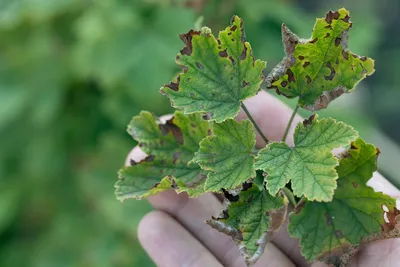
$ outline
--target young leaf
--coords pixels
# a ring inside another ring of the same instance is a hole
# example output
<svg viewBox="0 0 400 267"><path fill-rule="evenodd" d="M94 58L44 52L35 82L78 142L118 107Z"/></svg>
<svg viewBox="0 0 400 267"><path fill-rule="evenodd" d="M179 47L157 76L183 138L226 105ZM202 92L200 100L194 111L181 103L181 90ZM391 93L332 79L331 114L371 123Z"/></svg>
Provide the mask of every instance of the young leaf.
<svg viewBox="0 0 400 267"><path fill-rule="evenodd" d="M254 59L250 44L246 42L242 19L234 15L231 25L219 33L218 40L214 37L209 28L203 27L201 31L196 31L192 30L187 33L180 36L186 46L182 49L177 57L177 64L181 65L183 72L179 76L176 82L172 82L161 89L161 92L167 95L170 99L173 107L182 108L186 113L205 112L212 116L210 117L217 122L221 122L229 118L234 118L239 111L241 102L247 98L253 96L257 93L264 78L262 72L266 66L266 62Z"/></svg>
<svg viewBox="0 0 400 267"><path fill-rule="evenodd" d="M221 188L228 189L233 189L239 186L244 182L256 176L254 165L254 156L251 154L255 144L255 134L252 123L248 120L240 122L230 119L220 124L214 124L214 135L206 138L201 141L199 151L195 153L194 161L200 165L202 169L209 170L208 177L205 183L205 189L208 191L220 192Z"/></svg>
<svg viewBox="0 0 400 267"><path fill-rule="evenodd" d="M164 191L173 188L179 192L186 191L190 195L194 197L202 193L207 172L203 170L196 164L188 164L199 147L198 143L205 137L209 135L210 129L210 123L202 119L200 115L185 115L181 112L175 112L174 117L164 123L160 122L151 112L142 111L139 116L134 117L128 127L128 131L139 144L142 150L150 155L140 163L133 162L131 166L123 168L119 172L119 180L116 184L116 194L118 199L122 200L133 197L138 199Z"/></svg>
<svg viewBox="0 0 400 267"><path fill-rule="evenodd" d="M344 158L340 160L340 165L336 168L339 175L338 186L333 199L331 203L304 202L303 205L299 205L290 216L289 233L294 237L300 238L302 254L309 260L323 260L329 263L337 264L338 258L353 244L358 244L362 238L375 233L381 232L384 224L384 218L385 210L391 210L395 209L396 204L394 199L382 193L375 192L372 188L365 184L372 176L377 167L376 162L376 158L379 152L373 145L367 144L361 139L357 139L352 145L348 153Z"/></svg>
<svg viewBox="0 0 400 267"><path fill-rule="evenodd" d="M266 190L260 191L256 185L249 184L245 184L243 189L237 196L225 193L226 198L224 202L225 209L217 216L207 221L208 224L219 231L231 236L238 245L247 265L251 265L255 263L262 254L264 250L266 243L270 241L274 233L278 230L285 220L287 208L287 200L283 194L276 197L271 196Z"/></svg>
<svg viewBox="0 0 400 267"><path fill-rule="evenodd" d="M288 146L285 142L270 143L267 147L260 151L256 159L255 168L264 170L267 174L266 180L267 182L266 187L273 196L291 180L294 195L299 197L304 196L310 200L323 201L331 201L336 187L336 180L338 176L335 168L339 161L333 155L331 151L336 148L348 145L358 137L357 132L351 127L341 122L337 122L332 118L318 120L316 114L297 126L294 135L294 147Z"/></svg>
<svg viewBox="0 0 400 267"><path fill-rule="evenodd" d="M318 18L314 27L311 39L305 40L298 37L293 33L284 25L282 27L282 37L285 48L286 56L272 71L266 79L268 88L274 88L277 92L290 98L299 97L299 105L306 109L315 111L326 107L330 102L344 93L353 89L357 83L374 72L374 61L369 58L356 55L348 51L348 32L353 24L350 21L349 12L343 8L334 12L331 11L327 13L325 18Z"/></svg>

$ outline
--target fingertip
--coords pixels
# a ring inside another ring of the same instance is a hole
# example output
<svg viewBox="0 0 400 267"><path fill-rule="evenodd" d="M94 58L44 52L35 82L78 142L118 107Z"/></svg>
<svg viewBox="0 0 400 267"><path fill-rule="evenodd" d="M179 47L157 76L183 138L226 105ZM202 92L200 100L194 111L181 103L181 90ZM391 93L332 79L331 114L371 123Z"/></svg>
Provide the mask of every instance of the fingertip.
<svg viewBox="0 0 400 267"><path fill-rule="evenodd" d="M146 248L148 247L148 241L157 242L156 239L160 236L163 231L163 228L168 226L169 215L164 212L160 211L151 211L142 218L138 225L137 232L138 230L138 238L141 244Z"/></svg>

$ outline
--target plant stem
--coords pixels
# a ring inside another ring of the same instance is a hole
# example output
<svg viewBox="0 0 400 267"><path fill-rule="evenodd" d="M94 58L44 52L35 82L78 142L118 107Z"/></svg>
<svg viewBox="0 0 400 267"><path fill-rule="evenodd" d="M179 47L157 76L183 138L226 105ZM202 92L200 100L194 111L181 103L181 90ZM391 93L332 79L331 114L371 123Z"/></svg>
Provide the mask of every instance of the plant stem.
<svg viewBox="0 0 400 267"><path fill-rule="evenodd" d="M294 119L299 109L299 105L297 104L291 116L286 128L283 136L282 141L285 142L289 131L293 122Z"/></svg>
<svg viewBox="0 0 400 267"><path fill-rule="evenodd" d="M286 196L291 204L294 206L292 207L296 207L297 205L293 192L289 189L287 187L283 187L282 191L283 191Z"/></svg>
<svg viewBox="0 0 400 267"><path fill-rule="evenodd" d="M265 142L267 145L269 142L269 141L263 133L255 121L246 107L242 101L241 106L243 110L246 114L247 116L253 124L257 131Z"/></svg>

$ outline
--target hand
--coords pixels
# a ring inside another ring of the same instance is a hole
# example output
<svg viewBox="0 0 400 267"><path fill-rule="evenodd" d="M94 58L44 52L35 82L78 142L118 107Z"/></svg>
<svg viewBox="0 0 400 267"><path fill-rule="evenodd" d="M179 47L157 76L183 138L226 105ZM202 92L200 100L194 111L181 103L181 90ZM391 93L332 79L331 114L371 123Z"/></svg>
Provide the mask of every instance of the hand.
<svg viewBox="0 0 400 267"><path fill-rule="evenodd" d="M143 247L158 266L173 267L181 266L194 267L215 267L219 266L236 267L245 266L237 247L229 237L213 229L205 223L205 220L218 213L222 208L221 200L213 194L207 193L195 199L189 199L186 194L177 194L173 191L168 191L148 198L150 202L156 210L149 213L141 220L138 230L139 239ZM275 141L281 139L285 128L291 114L291 110L274 97L264 92L260 92L257 96L246 101L246 105L261 129L269 139ZM322 267L327 265L320 263L309 264L303 258L300 253L298 241L289 237L284 224L280 232L276 234L273 243L267 244L264 253L255 266L280 267L303 266ZM366 247L357 254L349 266L371 267L382 266L397 266L400 261L400 238L376 242ZM367 183L377 191L381 191L394 197L400 198L400 191L377 172L374 177ZM127 160L131 159L138 161L146 156L137 146L131 152ZM257 146L262 147L266 145L261 138L257 137ZM301 118L297 116L293 124L292 131ZM288 135L287 143L293 143L292 134ZM238 119L244 119L245 115L241 113Z"/></svg>

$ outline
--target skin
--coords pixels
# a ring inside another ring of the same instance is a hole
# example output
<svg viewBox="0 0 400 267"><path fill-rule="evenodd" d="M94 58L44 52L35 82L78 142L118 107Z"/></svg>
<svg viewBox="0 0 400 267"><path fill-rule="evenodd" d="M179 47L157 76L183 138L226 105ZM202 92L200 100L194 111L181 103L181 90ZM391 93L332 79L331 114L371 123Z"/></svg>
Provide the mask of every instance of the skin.
<svg viewBox="0 0 400 267"><path fill-rule="evenodd" d="M209 227L204 221L219 212L222 208L221 199L213 194L205 194L195 199L191 199L185 194L177 194L173 191L168 191L148 198L155 210L143 217L138 228L138 237L143 247L157 266L166 267L186 266L191 267L216 266L244 267L245 265L237 248L231 238ZM257 96L245 101L246 106L267 138L272 141L277 141L281 139L292 111L276 98L264 92L260 92ZM286 225L283 225L280 231L276 234L273 242L267 245L264 253L255 265L257 267L288 267L297 266L326 267L327 265L319 262L307 263L301 255L297 239L290 238L286 230ZM400 260L400 239L391 239L376 242L362 249L353 259L349 267L385 267L396 266ZM400 191L387 181L383 176L376 172L368 184L378 191L383 192L400 200ZM131 159L138 161L147 156L136 146L128 156L127 162ZM295 125L303 119L297 115L287 139L288 144L293 144L292 136ZM262 147L266 145L258 135L257 140L257 146ZM238 116L239 121L247 117L241 112Z"/></svg>

